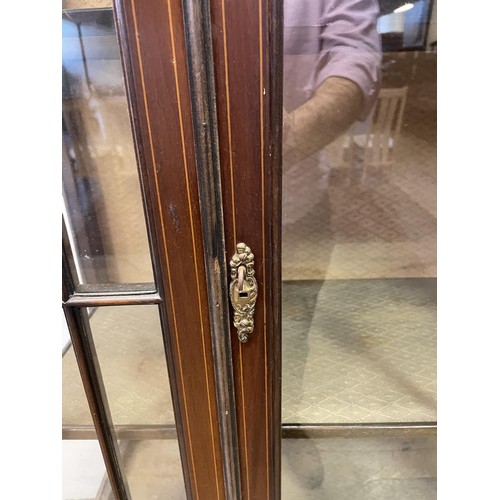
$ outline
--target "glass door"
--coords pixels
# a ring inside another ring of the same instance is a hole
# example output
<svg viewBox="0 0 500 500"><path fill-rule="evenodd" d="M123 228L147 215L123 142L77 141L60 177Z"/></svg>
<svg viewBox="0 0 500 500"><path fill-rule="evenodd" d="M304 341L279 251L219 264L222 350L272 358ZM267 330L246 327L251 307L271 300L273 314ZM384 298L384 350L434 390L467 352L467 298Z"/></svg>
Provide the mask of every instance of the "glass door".
<svg viewBox="0 0 500 500"><path fill-rule="evenodd" d="M189 15L189 2L172 1L138 2L132 0L114 3L69 1L64 4L62 24L63 48L63 304L69 341L63 352L63 380L64 498L171 499L221 499L238 497L239 477L237 443L232 443L236 424L227 312L222 323L217 319L227 310L225 263L209 270L224 248L220 243L218 256L206 251L208 238L216 233L207 231L206 203L200 202L210 188L199 182L200 162L195 153L200 142L194 123L198 112L188 76L195 62L187 53L183 14Z"/></svg>
<svg viewBox="0 0 500 500"><path fill-rule="evenodd" d="M100 498L152 496L163 490L170 491L173 497L185 498L181 464L158 308L158 296L151 260L119 49L112 8L75 9L63 9L62 23L63 105L63 182L65 241L68 259L68 301L76 302L73 307L66 307L67 320L72 334L63 355L62 364L63 388L63 447L64 455L63 498ZM158 440L149 429L161 428L171 436L169 440ZM105 461L101 457L97 440L100 435ZM99 416L99 428L95 426L92 417L93 412ZM111 471L105 473L104 462Z"/></svg>
<svg viewBox="0 0 500 500"><path fill-rule="evenodd" d="M282 244L283 299L282 349L282 419L284 431L282 474L283 498L436 498L436 97L435 2L298 2L284 1L284 94Z"/></svg>
<svg viewBox="0 0 500 500"><path fill-rule="evenodd" d="M211 16L227 259L242 243L253 252L258 289L253 328L246 343L237 339L238 321L233 329L233 355L243 498L420 498L436 498L436 486L436 2L319 1L301 2L293 0L232 3L212 0Z"/></svg>
<svg viewBox="0 0 500 500"><path fill-rule="evenodd" d="M219 0L120 0L111 6L68 5L63 16L65 42L63 128L65 252L63 301L72 343L64 354L65 408L63 431L66 440L100 447L106 472L99 491L116 498L274 499L377 498L432 499L436 494L436 2L260 0L256 2ZM183 470L184 488L177 480Z"/></svg>

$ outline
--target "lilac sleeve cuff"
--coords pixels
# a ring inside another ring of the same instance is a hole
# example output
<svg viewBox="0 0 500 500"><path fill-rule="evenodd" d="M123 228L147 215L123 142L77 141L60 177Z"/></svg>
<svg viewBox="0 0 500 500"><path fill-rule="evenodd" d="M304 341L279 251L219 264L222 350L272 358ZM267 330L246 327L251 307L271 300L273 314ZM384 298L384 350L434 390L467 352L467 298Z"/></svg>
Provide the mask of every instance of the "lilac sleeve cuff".
<svg viewBox="0 0 500 500"><path fill-rule="evenodd" d="M316 75L316 88L326 79L333 76L346 78L357 84L363 95L363 107L358 119L362 121L368 116L376 100L380 84L380 75L381 55L380 40L376 27L378 15L378 5L377 0L329 0L325 15L321 23L324 27L321 38L322 45L320 59Z"/></svg>

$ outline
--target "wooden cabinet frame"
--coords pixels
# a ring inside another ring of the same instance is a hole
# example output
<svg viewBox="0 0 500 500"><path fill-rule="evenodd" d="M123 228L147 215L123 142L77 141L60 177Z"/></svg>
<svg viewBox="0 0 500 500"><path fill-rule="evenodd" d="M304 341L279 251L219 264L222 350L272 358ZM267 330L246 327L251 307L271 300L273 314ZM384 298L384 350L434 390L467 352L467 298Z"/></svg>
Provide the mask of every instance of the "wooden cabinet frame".
<svg viewBox="0 0 500 500"><path fill-rule="evenodd" d="M158 304L187 495L188 499L280 499L281 369L281 260L281 149L282 7L280 1L243 2L178 0L116 0L114 10L121 51L156 284L154 292L121 286L119 293L101 292L74 284L71 271L71 256L64 252L63 275L63 303L81 375L114 494L119 500L130 498L117 447L117 435L166 437L168 429L113 429L89 325L81 308L110 305ZM232 325L228 294L227 262L240 240L252 247L259 290L254 329L250 342L241 344Z"/></svg>

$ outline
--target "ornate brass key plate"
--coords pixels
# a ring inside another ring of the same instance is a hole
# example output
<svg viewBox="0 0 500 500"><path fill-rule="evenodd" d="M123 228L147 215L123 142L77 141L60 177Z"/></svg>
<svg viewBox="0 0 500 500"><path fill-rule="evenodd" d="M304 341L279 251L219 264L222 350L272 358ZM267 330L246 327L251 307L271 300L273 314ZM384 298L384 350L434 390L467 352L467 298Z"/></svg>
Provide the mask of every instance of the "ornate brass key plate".
<svg viewBox="0 0 500 500"><path fill-rule="evenodd" d="M254 314L257 295L257 283L255 278L254 261L254 256L249 247L244 243L237 243L236 252L233 256L230 262L231 274L231 282L229 292L230 298L234 311L234 316L233 323L237 330L238 337L241 342L247 342L254 328Z"/></svg>

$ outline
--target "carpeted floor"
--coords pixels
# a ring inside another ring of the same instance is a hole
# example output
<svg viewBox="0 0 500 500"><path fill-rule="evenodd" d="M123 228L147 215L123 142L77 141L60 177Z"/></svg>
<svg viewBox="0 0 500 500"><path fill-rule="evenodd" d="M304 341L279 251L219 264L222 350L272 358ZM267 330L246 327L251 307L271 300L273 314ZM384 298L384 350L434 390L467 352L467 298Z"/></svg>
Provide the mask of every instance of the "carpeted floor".
<svg viewBox="0 0 500 500"><path fill-rule="evenodd" d="M347 423L436 421L436 279L419 278L398 279L295 281L283 283L283 340L282 417L284 423Z"/></svg>

